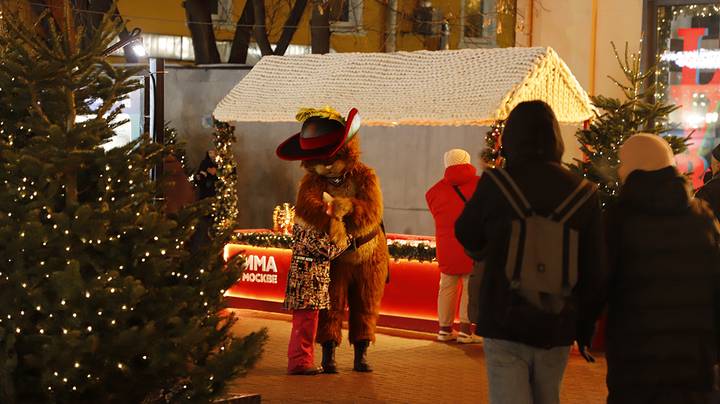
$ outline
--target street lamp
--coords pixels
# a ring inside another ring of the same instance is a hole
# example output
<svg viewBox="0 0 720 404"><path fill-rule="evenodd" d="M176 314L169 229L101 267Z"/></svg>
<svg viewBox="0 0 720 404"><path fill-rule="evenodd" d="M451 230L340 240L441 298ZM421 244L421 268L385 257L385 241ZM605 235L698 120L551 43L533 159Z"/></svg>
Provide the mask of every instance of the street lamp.
<svg viewBox="0 0 720 404"><path fill-rule="evenodd" d="M140 28L134 28L131 32L126 38L120 40L116 43L109 47L103 52L103 56L107 56L111 54L119 49L131 44L131 49L134 54L138 57L142 57L146 56L146 52L143 43Z"/></svg>

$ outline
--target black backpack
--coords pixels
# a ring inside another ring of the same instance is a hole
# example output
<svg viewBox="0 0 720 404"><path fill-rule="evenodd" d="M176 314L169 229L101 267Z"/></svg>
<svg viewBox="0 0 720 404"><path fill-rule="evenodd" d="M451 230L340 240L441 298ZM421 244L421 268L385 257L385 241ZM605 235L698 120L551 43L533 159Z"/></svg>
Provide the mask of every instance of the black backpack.
<svg viewBox="0 0 720 404"><path fill-rule="evenodd" d="M505 271L511 290L519 295L532 305L547 313L558 314L564 310L577 282L578 275L579 233L568 226L567 222L587 201L596 192L589 182L584 178L577 188L548 216L537 215L518 186L504 169L499 168L485 171L499 188L519 218L512 221Z"/></svg>

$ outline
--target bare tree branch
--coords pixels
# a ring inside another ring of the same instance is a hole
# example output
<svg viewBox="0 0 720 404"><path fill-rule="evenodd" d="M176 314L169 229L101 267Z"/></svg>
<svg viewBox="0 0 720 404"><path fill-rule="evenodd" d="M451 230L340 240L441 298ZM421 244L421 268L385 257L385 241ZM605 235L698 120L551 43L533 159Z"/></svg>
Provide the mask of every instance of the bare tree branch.
<svg viewBox="0 0 720 404"><path fill-rule="evenodd" d="M210 3L205 0L186 0L182 3L186 10L187 21L191 33L195 55L195 64L216 64L220 63L220 58L215 38L214 30L211 17Z"/></svg>
<svg viewBox="0 0 720 404"><path fill-rule="evenodd" d="M328 8L328 3L321 0L313 0L311 18L310 22L311 28L311 48L313 54L324 54L329 53L330 47L330 11Z"/></svg>
<svg viewBox="0 0 720 404"><path fill-rule="evenodd" d="M76 26L83 26L83 43L88 43L101 25L105 13L113 12L112 18L123 26L122 30L119 34L120 40L124 40L130 35L117 8L113 8L115 2L112 0L77 0L75 7L75 18ZM127 62L136 63L139 61L138 56L132 51L132 46L128 45L123 48L124 56Z"/></svg>
<svg viewBox="0 0 720 404"><path fill-rule="evenodd" d="M298 24L307 6L307 0L295 0L293 7L284 25L281 37L278 41L274 54L277 55L284 55L297 29Z"/></svg>
<svg viewBox="0 0 720 404"><path fill-rule="evenodd" d="M274 53L271 47L268 37L266 23L266 13L264 0L253 0L254 16L254 26L253 28L255 39L263 56L269 55L273 55Z"/></svg>
<svg viewBox="0 0 720 404"><path fill-rule="evenodd" d="M252 35L252 30L251 25L254 25L254 14L253 1L246 1L243 11L239 19L238 19L230 53L229 63L234 63L243 64L247 63L248 49Z"/></svg>

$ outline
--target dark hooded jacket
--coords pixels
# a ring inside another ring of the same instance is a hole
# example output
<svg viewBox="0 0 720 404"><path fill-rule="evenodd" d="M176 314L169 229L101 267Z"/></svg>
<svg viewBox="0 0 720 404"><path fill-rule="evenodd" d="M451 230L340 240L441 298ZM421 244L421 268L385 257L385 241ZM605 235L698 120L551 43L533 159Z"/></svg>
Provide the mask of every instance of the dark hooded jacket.
<svg viewBox="0 0 720 404"><path fill-rule="evenodd" d="M633 171L622 187L618 203L608 210L606 231L609 257L609 277L607 335L607 351L609 403L711 403L699 393L711 391L713 384L713 365L717 363L720 307L718 303L720 263L718 246L719 234L713 213L704 202L691 198L689 183L672 166L658 171Z"/></svg>
<svg viewBox="0 0 720 404"><path fill-rule="evenodd" d="M578 281L573 291L571 309L560 315L549 315L535 308L512 292L504 271L508 254L511 222L519 218L490 176L482 176L477 188L455 225L456 238L473 256L485 259L485 271L478 290L470 290L475 307L469 310L479 315L471 320L477 324L477 333L483 337L507 340L544 348L570 345L576 340L585 345L590 345L594 328L594 322L602 308L604 279L602 224L600 216L599 199L595 193L569 220L568 225L580 234ZM512 113L504 130L502 153L506 160L506 170L518 185L538 214L548 215L581 183L581 178L561 166L563 146L557 123L551 113L552 121L538 127L523 118L513 121Z"/></svg>

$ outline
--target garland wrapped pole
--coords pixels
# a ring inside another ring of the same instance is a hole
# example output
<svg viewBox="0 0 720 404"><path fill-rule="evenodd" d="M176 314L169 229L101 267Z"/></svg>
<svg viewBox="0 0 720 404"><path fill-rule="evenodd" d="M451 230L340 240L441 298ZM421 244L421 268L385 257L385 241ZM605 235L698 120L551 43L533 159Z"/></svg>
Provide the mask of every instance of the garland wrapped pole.
<svg viewBox="0 0 720 404"><path fill-rule="evenodd" d="M215 131L214 143L216 150L217 176L219 180L216 185L217 189L217 194L212 203L213 229L215 233L220 233L234 229L238 215L237 165L232 148L236 140L234 132L235 128L227 123L216 120L214 121Z"/></svg>

